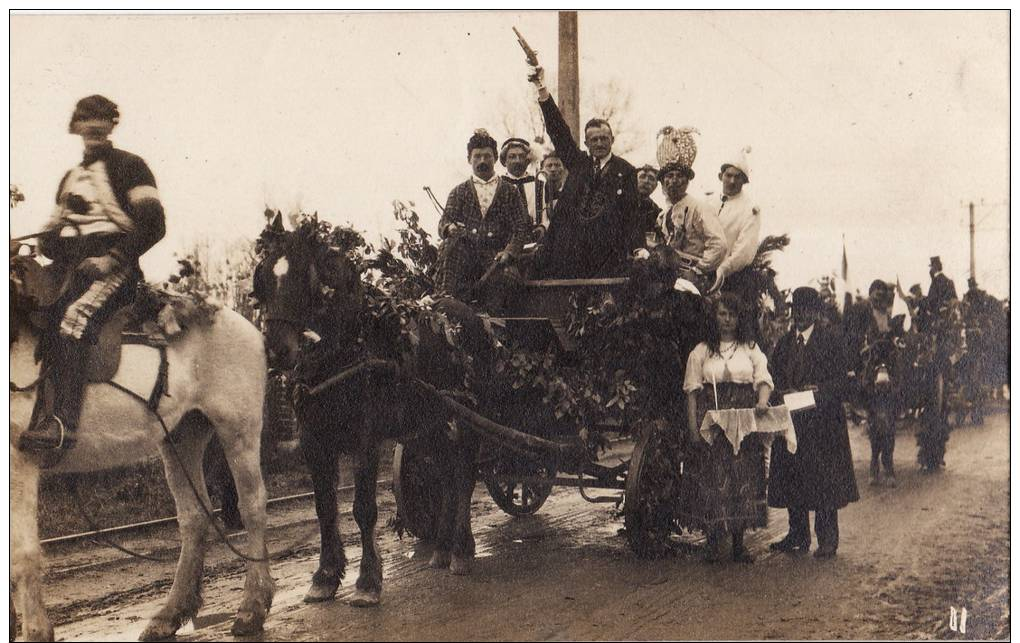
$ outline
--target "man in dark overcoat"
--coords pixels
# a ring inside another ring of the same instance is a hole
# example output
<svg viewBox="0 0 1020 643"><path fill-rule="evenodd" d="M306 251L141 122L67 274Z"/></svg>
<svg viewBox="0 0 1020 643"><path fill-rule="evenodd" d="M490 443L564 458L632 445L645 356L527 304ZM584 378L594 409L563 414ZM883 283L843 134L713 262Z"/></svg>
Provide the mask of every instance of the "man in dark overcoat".
<svg viewBox="0 0 1020 643"><path fill-rule="evenodd" d="M438 291L466 302L473 298L479 281L494 264L509 265L521 253L530 225L525 204L516 188L504 179L495 174L496 142L486 131L480 129L473 134L467 145L469 163L472 169L472 176L451 191L438 226L441 243L436 278Z"/></svg>
<svg viewBox="0 0 1020 643"><path fill-rule="evenodd" d="M838 330L817 323L821 309L821 297L813 288L804 287L794 290L792 303L794 328L779 341L770 363L777 393L814 390L815 408L793 412L793 418L797 441L797 452L791 455L784 445L777 444L773 447L768 494L768 506L788 509L789 533L781 540L769 545L774 550L785 551L808 550L811 542L809 511L815 511L815 532L819 545L815 553L818 558L835 557L839 539L837 510L859 499L843 404L848 388L845 346Z"/></svg>
<svg viewBox="0 0 1020 643"><path fill-rule="evenodd" d="M586 123L583 133L588 153L581 151L559 109L544 85L544 73L541 68L534 68L530 80L537 86L539 103L549 135L561 160L568 170L567 179L552 214L549 229L536 262L536 269L540 276L550 278L586 278L615 276L620 274L632 251L644 244L642 227L638 217L638 194L635 168L627 161L612 154L613 134L610 124L602 119L593 118Z"/></svg>
<svg viewBox="0 0 1020 643"><path fill-rule="evenodd" d="M940 257L936 256L930 259L930 269L931 283L926 300L931 312L935 313L949 302L958 298L954 282L944 274Z"/></svg>

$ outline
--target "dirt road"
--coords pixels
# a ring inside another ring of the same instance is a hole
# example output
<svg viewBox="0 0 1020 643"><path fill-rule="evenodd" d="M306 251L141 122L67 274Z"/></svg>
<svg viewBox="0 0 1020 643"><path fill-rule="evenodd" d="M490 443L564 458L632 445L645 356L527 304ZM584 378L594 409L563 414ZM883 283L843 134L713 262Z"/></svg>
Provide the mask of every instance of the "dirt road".
<svg viewBox="0 0 1020 643"><path fill-rule="evenodd" d="M913 461L917 451L910 431L899 433L896 460L901 475L898 489L867 486L867 441L859 427L850 431L862 500L840 512L840 556L830 561L768 552L767 543L786 533L785 512L772 511L769 528L754 533L749 543L758 560L752 565L701 563L697 543L663 561L638 561L628 549L611 505L589 505L570 490L557 490L537 516L516 520L500 513L480 485L475 496L475 529L480 554L473 577L457 577L427 569L428 552L409 537L399 541L388 529L379 531L386 566L382 607L357 610L344 602L357 573L356 527L348 513L341 524L352 565L337 602L307 606L300 602L316 563L317 543L310 501L270 515L271 541L279 548L306 535L315 537L272 567L278 590L263 640L709 639L826 638L1004 638L1009 636L1009 427L1006 413L990 416L983 427L958 428L951 436L944 473L922 476ZM51 552L46 590L60 640L116 640L135 639L169 587L173 565L124 559L122 555L95 545ZM179 637L185 640L228 640L230 621L240 596L242 570L219 543L211 545L203 613ZM166 530L131 539L128 544L173 555L174 531ZM966 633L950 630L950 608L967 609ZM388 492L381 503L381 524L394 512Z"/></svg>

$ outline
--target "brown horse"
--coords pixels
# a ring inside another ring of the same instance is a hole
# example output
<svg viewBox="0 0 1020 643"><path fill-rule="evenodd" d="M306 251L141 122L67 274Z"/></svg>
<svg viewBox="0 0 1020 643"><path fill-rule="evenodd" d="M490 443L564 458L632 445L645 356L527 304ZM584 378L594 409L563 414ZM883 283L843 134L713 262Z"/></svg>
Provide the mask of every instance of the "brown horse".
<svg viewBox="0 0 1020 643"><path fill-rule="evenodd" d="M453 574L469 573L475 551L470 524L470 499L474 484L478 439L463 430L451 439L447 421L435 404L408 383L407 375L419 378L442 390L463 388L464 370L453 357L446 336L421 323L418 341L411 351L400 352L391 320L373 316L368 296L374 287L363 280L362 268L346 249L334 247L322 236L323 226L311 218L292 231L285 231L278 216L261 236L261 260L254 273L254 295L263 311L270 367L294 371L295 405L302 447L312 478L321 538L320 561L305 600L311 602L333 599L345 572L346 559L337 524L338 457L342 452L354 456L355 490L353 513L361 534L362 560L351 604L362 607L378 604L382 587L382 568L375 542L377 480L380 444L387 439L403 440L413 438L438 452L442 470L435 472L439 490L444 494L432 567L449 567ZM484 352L487 336L478 317L465 304L445 299L435 307L460 323L460 333ZM319 394L307 393L320 383L369 359L381 358L402 364L396 371L367 371ZM317 338L313 348L301 348L310 330Z"/></svg>

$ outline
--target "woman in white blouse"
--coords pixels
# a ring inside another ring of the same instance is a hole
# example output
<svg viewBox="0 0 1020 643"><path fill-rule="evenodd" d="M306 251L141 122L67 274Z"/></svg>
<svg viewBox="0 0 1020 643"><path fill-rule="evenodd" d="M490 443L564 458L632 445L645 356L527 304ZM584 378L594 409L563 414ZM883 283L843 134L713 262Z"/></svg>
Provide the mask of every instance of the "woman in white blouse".
<svg viewBox="0 0 1020 643"><path fill-rule="evenodd" d="M710 446L701 435L700 428L706 412L711 409L753 408L758 415L766 413L773 383L767 367L767 358L755 343L750 311L736 295L724 292L714 305L706 341L697 345L688 358L683 387L687 397L689 441L691 456L685 464L682 521L687 527L704 530L708 541L706 560L713 563L725 556L725 533L731 534L733 561L751 563L753 558L744 546L743 537L745 529L765 527L767 517L765 451L757 435L751 434L743 439L738 455L734 456L733 448L718 426L711 427L714 435Z"/></svg>

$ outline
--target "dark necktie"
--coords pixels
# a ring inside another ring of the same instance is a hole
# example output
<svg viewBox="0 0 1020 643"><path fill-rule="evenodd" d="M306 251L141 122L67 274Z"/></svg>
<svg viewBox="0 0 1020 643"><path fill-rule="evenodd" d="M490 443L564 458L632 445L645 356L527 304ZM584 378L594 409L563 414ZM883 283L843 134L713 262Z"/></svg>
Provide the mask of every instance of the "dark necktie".
<svg viewBox="0 0 1020 643"><path fill-rule="evenodd" d="M795 345L792 363L791 383L794 388L800 388L803 383L806 368L805 361L805 342L802 334L798 331Z"/></svg>
<svg viewBox="0 0 1020 643"><path fill-rule="evenodd" d="M524 185L535 182L535 177L531 176L526 176L517 178L507 176L507 181L516 187L521 196L527 204L527 199Z"/></svg>

